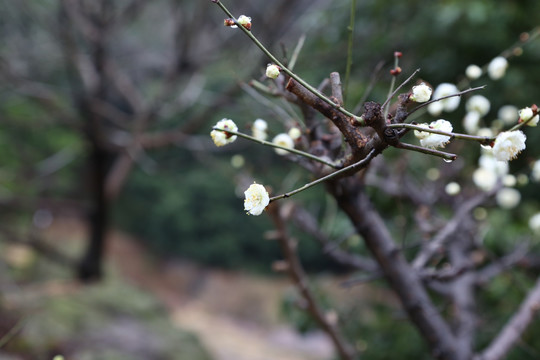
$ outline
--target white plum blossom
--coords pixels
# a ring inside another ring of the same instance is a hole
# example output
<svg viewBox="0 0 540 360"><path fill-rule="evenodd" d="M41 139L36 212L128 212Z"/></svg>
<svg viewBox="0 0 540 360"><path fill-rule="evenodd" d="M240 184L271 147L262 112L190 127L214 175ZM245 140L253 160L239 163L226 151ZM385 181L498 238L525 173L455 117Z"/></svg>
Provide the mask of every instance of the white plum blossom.
<svg viewBox="0 0 540 360"><path fill-rule="evenodd" d="M535 214L529 219L529 226L532 231L537 235L540 235L540 212Z"/></svg>
<svg viewBox="0 0 540 360"><path fill-rule="evenodd" d="M252 25L251 21L251 17L246 16L244 15L240 15L237 20L238 23L248 30L250 30ZM225 20L225 26L229 26L232 28L237 28L237 25L231 20L233 19L229 19Z"/></svg>
<svg viewBox="0 0 540 360"><path fill-rule="evenodd" d="M521 131L517 130L518 131L508 131L499 133L495 141L493 148L493 153L497 160L502 161L508 161L514 159L520 152L526 148L526 143L525 145L526 138L525 134Z"/></svg>
<svg viewBox="0 0 540 360"><path fill-rule="evenodd" d="M480 128L477 133L477 136L484 137L493 137L493 131L489 128Z"/></svg>
<svg viewBox="0 0 540 360"><path fill-rule="evenodd" d="M414 86L412 88L412 92L409 98L412 101L421 103L425 102L429 100L432 94L432 90L429 86L424 83L420 83L422 84Z"/></svg>
<svg viewBox="0 0 540 360"><path fill-rule="evenodd" d="M479 188L484 191L490 191L496 186L498 178L494 172L482 167L478 167L473 173L473 181L475 185Z"/></svg>
<svg viewBox="0 0 540 360"><path fill-rule="evenodd" d="M466 110L469 112L476 112L482 117L486 115L489 112L490 108L490 104L489 100L485 97L481 95L475 95L468 99L468 100L466 104Z"/></svg>
<svg viewBox="0 0 540 360"><path fill-rule="evenodd" d="M484 150L482 155L480 156L478 161L479 167L483 168L492 172L498 177L506 176L509 172L509 166L507 162L498 161L495 157L492 150L489 150Z"/></svg>
<svg viewBox="0 0 540 360"><path fill-rule="evenodd" d="M498 112L498 118L502 120L506 125L513 125L517 122L518 118L518 108L512 105L505 105L500 108Z"/></svg>
<svg viewBox="0 0 540 360"><path fill-rule="evenodd" d="M217 130L212 130L210 134L214 143L218 147L226 145L235 141L237 136L229 133ZM215 128L237 132L238 128L234 122L230 119L224 118L218 122L215 126Z"/></svg>
<svg viewBox="0 0 540 360"><path fill-rule="evenodd" d="M245 196L244 205L244 210L248 212L248 214L259 216L270 202L269 195L267 191L263 185L254 183L244 192Z"/></svg>
<svg viewBox="0 0 540 360"><path fill-rule="evenodd" d="M289 129L288 134L293 140L296 140L301 137L302 133L301 134L301 130L296 127L291 127L293 128Z"/></svg>
<svg viewBox="0 0 540 360"><path fill-rule="evenodd" d="M492 80L498 80L504 77L506 70L508 66L508 62L505 57L499 56L492 59L492 60L488 65L487 71L489 76Z"/></svg>
<svg viewBox="0 0 540 360"><path fill-rule="evenodd" d="M472 64L466 68L465 73L468 79L469 78L471 80L475 80L479 78L482 74L482 70L479 66Z"/></svg>
<svg viewBox="0 0 540 360"><path fill-rule="evenodd" d="M528 126L535 127L537 126L540 119L540 117L537 113L532 119L528 121L526 125Z"/></svg>
<svg viewBox="0 0 540 360"><path fill-rule="evenodd" d="M520 110L519 111L519 116L522 121L526 121L532 118L534 114L532 109L530 107L526 107Z"/></svg>
<svg viewBox="0 0 540 360"><path fill-rule="evenodd" d="M534 113L532 109L528 107L522 108L524 109L519 110L519 117L521 121L526 122L527 120L527 125L535 127L538 124L540 116L538 114L534 116Z"/></svg>
<svg viewBox="0 0 540 360"><path fill-rule="evenodd" d="M249 17L244 15L240 15L238 19L237 18L238 23L246 27L246 26L251 25L251 17Z"/></svg>
<svg viewBox="0 0 540 360"><path fill-rule="evenodd" d="M479 129L480 119L481 117L479 113L475 111L469 111L465 116L463 120L463 124L465 131L469 134L476 134Z"/></svg>
<svg viewBox="0 0 540 360"><path fill-rule="evenodd" d="M449 182L445 187L445 191L448 195L453 196L457 195L461 190L461 188L459 184L455 182Z"/></svg>
<svg viewBox="0 0 540 360"><path fill-rule="evenodd" d="M438 116L442 111L451 112L457 109L460 103L460 96L455 96L434 102L428 105L428 112L434 116ZM433 94L433 98L436 99L447 96L455 94L459 92L459 90L456 85L449 83L442 83L438 85Z"/></svg>
<svg viewBox="0 0 540 360"><path fill-rule="evenodd" d="M294 148L294 142L292 138L287 134L286 133L283 133L276 135L272 141L274 144L287 148ZM288 151L283 149L278 148L274 148L275 152L279 155L285 155L289 152Z"/></svg>
<svg viewBox="0 0 540 360"><path fill-rule="evenodd" d="M444 108L442 101L431 102L427 107L427 111L428 111L430 115L434 116L438 116L443 112Z"/></svg>
<svg viewBox="0 0 540 360"><path fill-rule="evenodd" d="M274 64L269 64L266 69L266 75L268 78L275 79L279 76L280 72L280 67Z"/></svg>
<svg viewBox="0 0 540 360"><path fill-rule="evenodd" d="M256 119L252 125L251 129L253 137L254 137L259 140L266 140L267 136L268 136L267 131L268 125L266 121L262 119Z"/></svg>
<svg viewBox="0 0 540 360"><path fill-rule="evenodd" d="M507 174L502 178L502 182L504 186L508 187L512 187L516 186L517 182L517 178L513 175L511 174Z"/></svg>
<svg viewBox="0 0 540 360"><path fill-rule="evenodd" d="M429 133L429 135L420 139L420 144L424 147L431 148L444 147L450 140L450 136L443 135L439 134ZM440 119L429 124L429 128L436 130L447 132L449 133L453 131L453 128L450 122Z"/></svg>
<svg viewBox="0 0 540 360"><path fill-rule="evenodd" d="M499 206L504 209L511 209L516 207L519 203L521 199L521 195L519 191L513 188L502 188L497 192L496 197L496 201Z"/></svg>
<svg viewBox="0 0 540 360"><path fill-rule="evenodd" d="M431 133L423 131L418 130L414 130L414 135L420 140L424 139L431 135ZM422 124L417 124L418 127L421 127L429 129L429 125L425 123L420 123Z"/></svg>
<svg viewBox="0 0 540 360"><path fill-rule="evenodd" d="M496 186L498 181L502 178L504 183L509 170L509 166L507 162L498 161L495 157L491 148L487 149L483 149L478 161L479 167L473 172L473 181L477 187L485 191L490 191Z"/></svg>

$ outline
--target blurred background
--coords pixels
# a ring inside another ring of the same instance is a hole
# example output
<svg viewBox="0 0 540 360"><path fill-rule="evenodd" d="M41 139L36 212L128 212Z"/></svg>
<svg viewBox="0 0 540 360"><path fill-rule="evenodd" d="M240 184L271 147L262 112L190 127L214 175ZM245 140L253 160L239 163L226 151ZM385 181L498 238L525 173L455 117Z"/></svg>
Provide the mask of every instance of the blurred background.
<svg viewBox="0 0 540 360"><path fill-rule="evenodd" d="M263 97L247 85L251 79L263 81L267 59L241 32L223 26L224 14L210 1L166 0L22 0L0 2L0 330L0 359L50 359L58 353L69 359L332 359L332 345L295 305L295 294L284 276L272 272L272 263L281 258L278 245L270 240L272 228L267 217L247 217L243 210L243 192L252 181L271 185L277 194L308 182L309 175L267 148L240 140L224 148L215 148L209 136L210 129L220 118L231 118L246 133L256 118L268 120L270 135L282 132L290 110L282 100ZM434 86L442 82L460 82L469 64L483 65L519 41L521 34L536 28L540 2L531 0L377 1L357 1L352 53L353 61L346 107L355 108L369 90L369 100L383 102L388 91L394 51L402 51L403 79L420 67L419 77ZM311 0L231 1L225 3L236 16L244 14L252 18L254 34L280 58L289 57L303 34L306 39L294 70L316 87L333 71L345 74L350 1ZM382 285L375 282L345 289L339 283L351 274L322 255L319 245L302 232L297 233L300 255L320 294L322 304L365 321L348 323L347 332L365 334L356 347L370 349L365 359L387 359L383 351L390 344L407 358L427 358L425 348ZM520 108L538 102L540 41L531 41L521 54L511 58L506 77L495 82L486 76L472 82L472 86L488 85L481 93L492 101L486 124L496 119L499 107L510 104ZM535 184L520 187L523 205L511 212L494 207L488 221L498 227L487 236L495 252L527 230L528 216L539 209ZM322 228L342 245L360 252L365 250L352 228L321 188L312 189L295 197L318 218ZM516 304L524 293L511 290L512 279L501 279L486 300L494 319ZM529 174L532 162L540 156L539 132L529 131L527 151L511 166L517 173ZM391 227L402 221L404 209L374 191L374 199L384 211ZM462 178L470 178L479 150L465 150ZM436 162L426 164L425 158L411 154L411 163L419 175ZM459 131L465 111L463 106L446 117ZM521 349L516 357L538 359L538 349ZM490 301L503 295L509 300L503 304Z"/></svg>

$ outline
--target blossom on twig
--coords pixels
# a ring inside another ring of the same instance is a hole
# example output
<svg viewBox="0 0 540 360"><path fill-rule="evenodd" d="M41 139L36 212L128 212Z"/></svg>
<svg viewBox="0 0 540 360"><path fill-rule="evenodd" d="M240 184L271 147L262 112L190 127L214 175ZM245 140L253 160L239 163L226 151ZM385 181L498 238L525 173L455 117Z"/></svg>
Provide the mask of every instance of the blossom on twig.
<svg viewBox="0 0 540 360"><path fill-rule="evenodd" d="M423 147L430 148L444 147L450 140L450 136L425 132L415 132L415 135L420 139L420 143ZM432 129L446 132L451 133L453 130L451 123L446 120L440 119L431 123L427 126ZM429 134L426 137L425 133ZM426 126L424 124L420 126Z"/></svg>
<svg viewBox="0 0 540 360"><path fill-rule="evenodd" d="M526 138L525 134L521 131L517 130L518 131L508 131L499 133L495 141L493 148L493 153L496 159L500 161L508 161L516 158L519 153L526 148L526 143L525 145Z"/></svg>
<svg viewBox="0 0 540 360"><path fill-rule="evenodd" d="M279 76L280 72L280 67L274 64L269 64L266 69L266 75L268 78L275 79Z"/></svg>
<svg viewBox="0 0 540 360"><path fill-rule="evenodd" d="M442 111L451 112L457 109L460 103L460 96L454 96L438 101L429 104L427 109L430 114L434 116L438 116ZM459 90L456 85L449 83L442 83L438 85L433 94L433 98L436 99L455 94L459 93Z"/></svg>
<svg viewBox="0 0 540 360"><path fill-rule="evenodd" d="M429 100L432 94L432 90L429 86L424 83L422 83L419 85L413 86L411 95L409 97L410 100L416 102L421 103L425 102Z"/></svg>
<svg viewBox="0 0 540 360"><path fill-rule="evenodd" d="M257 216L261 214L269 203L269 195L267 191L263 185L254 183L244 192L245 196L244 205L244 210L249 214Z"/></svg>
<svg viewBox="0 0 540 360"><path fill-rule="evenodd" d="M482 117L486 115L489 112L490 108L490 101L485 97L481 95L475 95L468 99L468 100L466 104L466 110L469 112L476 112Z"/></svg>
<svg viewBox="0 0 540 360"><path fill-rule="evenodd" d="M282 133L277 135L276 135L272 141L275 145L278 145L287 148L294 148L294 142L292 138L287 134L286 133ZM289 152L288 151L283 149L277 148L275 148L275 152L279 155L285 155Z"/></svg>
<svg viewBox="0 0 540 360"><path fill-rule="evenodd" d="M238 131L238 128L234 122L230 119L224 118L218 122L215 126L215 128L226 130L224 131L216 130L212 130L210 134L215 145L219 147L226 145L235 141L238 136L225 132L228 130L236 132Z"/></svg>
<svg viewBox="0 0 540 360"><path fill-rule="evenodd" d="M535 113L533 109L529 107L526 107L520 110L519 111L519 118L520 122L527 122L527 125L534 127L538 125L539 119L540 118L538 114L535 115Z"/></svg>
<svg viewBox="0 0 540 360"><path fill-rule="evenodd" d="M251 128L253 137L254 137L259 140L266 140L267 136L268 136L267 131L268 125L266 121L260 118L255 120Z"/></svg>
<svg viewBox="0 0 540 360"><path fill-rule="evenodd" d="M244 15L240 15L237 20L237 23L241 25L248 30L251 30L252 23L251 22L251 17L249 17ZM232 28L236 28L238 27L236 24L233 19L225 19L224 21L224 25Z"/></svg>

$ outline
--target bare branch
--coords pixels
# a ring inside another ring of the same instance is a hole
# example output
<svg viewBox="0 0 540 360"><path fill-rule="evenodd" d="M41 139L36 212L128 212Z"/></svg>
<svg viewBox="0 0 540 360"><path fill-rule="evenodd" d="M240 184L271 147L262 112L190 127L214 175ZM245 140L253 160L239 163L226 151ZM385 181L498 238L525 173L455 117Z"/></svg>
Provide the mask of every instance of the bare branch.
<svg viewBox="0 0 540 360"><path fill-rule="evenodd" d="M348 215L358 232L364 239L366 245L373 254L392 288L399 297L404 308L412 321L426 340L434 357L438 359L456 359L456 340L448 325L432 303L422 283L420 278L407 262L402 253L395 244L385 224L358 182L350 178L346 178L328 184L328 189L336 199L340 208Z"/></svg>
<svg viewBox="0 0 540 360"><path fill-rule="evenodd" d="M536 283L522 303L518 310L510 319L500 332L492 341L488 347L480 354L473 359L477 360L497 360L504 359L508 353L518 340L523 333L527 328L537 313L540 309L540 276Z"/></svg>
<svg viewBox="0 0 540 360"><path fill-rule="evenodd" d="M326 332L333 342L342 359L347 360L351 360L355 359L355 354L351 345L347 343L336 326L328 320L317 302L308 285L308 280L296 253L295 246L289 236L283 216L277 203L273 203L268 207L267 211L273 221L278 233L278 240L283 254L287 262L287 270L291 279L307 304L307 309L322 329Z"/></svg>

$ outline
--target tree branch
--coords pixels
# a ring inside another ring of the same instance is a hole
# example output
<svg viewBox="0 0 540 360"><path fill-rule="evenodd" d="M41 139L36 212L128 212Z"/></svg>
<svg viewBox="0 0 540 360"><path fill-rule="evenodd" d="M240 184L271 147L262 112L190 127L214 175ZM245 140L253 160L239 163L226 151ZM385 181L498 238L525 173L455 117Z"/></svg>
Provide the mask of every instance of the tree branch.
<svg viewBox="0 0 540 360"><path fill-rule="evenodd" d="M398 296L405 310L414 324L425 339L431 350L432 355L438 359L444 360L457 359L456 346L456 340L448 325L432 303L419 277L407 262L402 253L395 244L388 230L380 216L356 179L346 178L328 184L328 190L336 199L340 208L346 213L378 262L391 286Z"/></svg>
<svg viewBox="0 0 540 360"><path fill-rule="evenodd" d="M345 360L353 360L356 356L351 345L346 342L337 327L327 319L307 284L307 278L300 261L296 253L295 246L292 242L288 234L286 225L278 204L274 202L267 207L267 212L272 219L276 228L278 235L277 239L280 245L282 253L287 261L287 270L291 279L303 298L307 303L307 309L319 325L322 330L326 332L333 342L341 358Z"/></svg>
<svg viewBox="0 0 540 360"><path fill-rule="evenodd" d="M518 310L510 319L498 335L484 351L473 359L477 360L497 360L504 359L507 354L530 324L536 314L540 309L540 276L535 285L523 302Z"/></svg>

